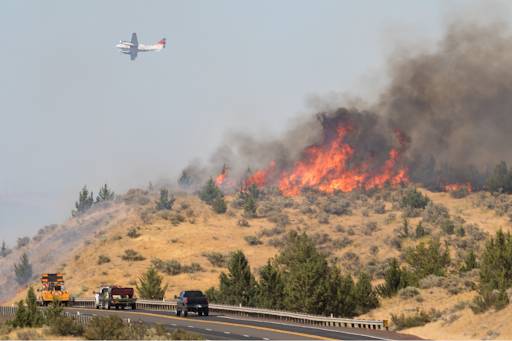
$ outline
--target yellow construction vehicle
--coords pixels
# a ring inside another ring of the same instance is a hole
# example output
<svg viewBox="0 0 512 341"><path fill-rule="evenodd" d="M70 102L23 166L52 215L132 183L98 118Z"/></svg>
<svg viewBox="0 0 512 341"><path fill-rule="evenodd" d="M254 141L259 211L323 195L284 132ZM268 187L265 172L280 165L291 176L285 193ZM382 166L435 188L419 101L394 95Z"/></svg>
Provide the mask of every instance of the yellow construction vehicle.
<svg viewBox="0 0 512 341"><path fill-rule="evenodd" d="M67 306L70 300L70 295L65 289L64 284L63 273L48 273L41 275L41 280L42 288L38 290L39 294L38 301L40 304L45 306L56 300Z"/></svg>

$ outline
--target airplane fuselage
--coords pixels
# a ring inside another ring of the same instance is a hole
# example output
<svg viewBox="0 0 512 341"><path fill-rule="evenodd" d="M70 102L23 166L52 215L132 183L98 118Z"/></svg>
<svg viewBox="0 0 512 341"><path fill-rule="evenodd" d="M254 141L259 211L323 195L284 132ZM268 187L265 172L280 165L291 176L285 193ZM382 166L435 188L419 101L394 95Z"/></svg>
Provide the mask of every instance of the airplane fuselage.
<svg viewBox="0 0 512 341"><path fill-rule="evenodd" d="M127 41L121 40L116 46L120 51L122 53L130 55L131 59L132 60L136 59L138 52L160 51L165 48L166 42L165 38L161 39L157 44L149 45L139 44L136 33L132 33L132 41Z"/></svg>

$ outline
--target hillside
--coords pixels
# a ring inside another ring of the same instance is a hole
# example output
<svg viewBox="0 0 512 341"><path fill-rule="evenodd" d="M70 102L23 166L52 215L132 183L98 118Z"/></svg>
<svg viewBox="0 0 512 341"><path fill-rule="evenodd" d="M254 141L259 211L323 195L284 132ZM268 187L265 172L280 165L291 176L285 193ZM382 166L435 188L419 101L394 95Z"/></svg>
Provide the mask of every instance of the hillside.
<svg viewBox="0 0 512 341"><path fill-rule="evenodd" d="M176 199L172 211L158 211L154 209L159 194L142 190L132 190L114 201L92 209L79 217L70 219L62 225L44 230L25 247L0 260L0 284L5 288L15 288L11 266L24 251L28 252L34 267L34 273L57 271L64 271L68 289L77 297L91 297L93 290L102 284L134 285L139 275L157 258L164 261L175 260L185 267L185 272L175 275L163 274L168 287L166 298L170 299L182 289L196 288L204 290L218 284L218 277L224 267L212 265L206 254L217 252L227 256L232 251L240 249L248 256L253 273L277 252L287 231L295 230L307 232L342 270L354 274L364 269L373 275L375 285L380 283L389 258L402 256L400 251L418 242L415 238L404 238L397 243L403 212L397 205L400 190L381 190L366 194L355 192L335 195L310 192L296 197L284 197L270 193L258 202L257 218L247 219L248 226L244 226L243 209L236 207L236 196L227 196L228 210L225 214L217 214L193 194L175 193ZM512 329L506 322L512 315L512 307L476 315L469 309L469 303L476 294L478 271L474 270L462 275L451 270L446 277L425 282L411 298L400 295L382 300L380 307L362 317L390 319L391 313L413 313L419 310L429 311L434 307L437 312L436 320L423 326L404 330L404 332L424 337L447 338L512 338ZM499 228L509 232L511 225L504 209L512 199L505 195L495 197L485 193L474 193L462 198L454 198L448 193L436 193L420 190L436 204L445 206L458 227L464 227L464 235L444 233L432 224L424 223L430 234L448 243L453 264L459 266L466 252L473 248L477 255L489 233L494 234ZM141 255L145 260L135 261L123 260L124 251L132 249ZM13 302L24 294L22 289L13 299L14 291L2 291L3 298ZM412 231L422 218L420 214L407 219ZM110 261L97 265L101 255Z"/></svg>

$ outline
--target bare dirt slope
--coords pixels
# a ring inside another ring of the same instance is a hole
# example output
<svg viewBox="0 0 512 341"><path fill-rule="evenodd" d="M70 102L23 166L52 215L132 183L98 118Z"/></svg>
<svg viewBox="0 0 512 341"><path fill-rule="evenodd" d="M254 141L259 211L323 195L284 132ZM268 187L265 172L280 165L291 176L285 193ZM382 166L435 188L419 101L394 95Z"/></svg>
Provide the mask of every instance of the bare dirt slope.
<svg viewBox="0 0 512 341"><path fill-rule="evenodd" d="M218 275L226 268L213 265L204 254L218 251L226 255L241 248L248 257L254 272L269 259L276 254L288 230L305 231L314 238L319 248L330 254L330 258L346 271L355 272L365 270L373 274L378 284L389 257L400 257L401 251L394 243L398 227L402 224L401 213L393 202L394 191L383 191L370 197L354 193L343 196L350 204L349 211L339 214L326 214L323 208L333 199L328 195L306 195L290 198L270 196L258 204L258 218L248 219L249 226L244 226L243 209L236 208L234 196L227 196L228 213L219 215L192 194L175 194L177 199L171 211L154 211L157 194L141 190L133 190L106 206L96 208L77 218L72 218L64 224L41 235L41 240L32 240L29 245L0 261L2 287L15 287L12 272L12 265L25 250L29 253L36 274L43 272L64 271L68 289L77 297L91 297L93 290L102 284L133 285L154 259L175 260L183 265L199 264L201 271L192 273L186 272L175 275L163 274L165 283L169 284L165 298L170 299L181 290L195 288L204 290L218 284ZM469 303L476 294L477 270L462 276L449 275L438 283L424 285L414 297L396 297L382 300L381 306L362 317L390 319L391 314L436 310L439 314L435 321L424 326L409 329L404 332L428 338L512 338L512 329L506 322L512 315L512 307L476 315L469 309ZM495 199L486 194L475 193L458 200L445 193L434 193L422 190L436 203L447 207L452 217L456 217L466 226L476 226L476 230L462 237L446 236L454 263L458 261L468 245L480 248L487 233L493 233L500 228L508 232L511 226L507 216L499 214ZM137 252L145 259L138 261L123 260L122 256L128 248ZM1 293L12 302L25 294L22 289L14 299L15 290L6 290ZM401 245L402 250L418 241L408 240ZM421 218L408 219L413 228ZM99 265L100 256L111 261ZM137 232L130 237L128 233L132 227Z"/></svg>

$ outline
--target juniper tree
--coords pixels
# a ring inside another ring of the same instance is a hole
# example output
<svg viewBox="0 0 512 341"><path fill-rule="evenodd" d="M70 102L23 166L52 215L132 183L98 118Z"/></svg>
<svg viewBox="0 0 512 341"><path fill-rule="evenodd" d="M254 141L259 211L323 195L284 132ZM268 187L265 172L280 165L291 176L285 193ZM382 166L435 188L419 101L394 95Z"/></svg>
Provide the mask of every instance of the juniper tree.
<svg viewBox="0 0 512 341"><path fill-rule="evenodd" d="M337 268L333 266L330 270L329 277L329 284L328 289L325 293L326 298L328 298L328 301L324 315L333 314L334 316L351 317L355 315L356 303L354 295L354 283L350 275L342 276Z"/></svg>
<svg viewBox="0 0 512 341"><path fill-rule="evenodd" d="M285 302L286 308L295 311L317 314L323 314L332 298L327 294L329 285L329 268L326 257L318 252L313 241L304 233L299 235L295 232L290 232L287 243L277 258L278 263L283 269L283 277L285 285Z"/></svg>
<svg viewBox="0 0 512 341"><path fill-rule="evenodd" d="M469 271L478 267L476 256L473 250L471 250L466 256L464 260L464 263L462 267L461 271L465 272Z"/></svg>
<svg viewBox="0 0 512 341"><path fill-rule="evenodd" d="M106 184L100 188L98 195L96 199L96 202L109 201L114 199L115 197L115 193L111 190L109 188L107 184Z"/></svg>
<svg viewBox="0 0 512 341"><path fill-rule="evenodd" d="M93 195L93 191L89 192L87 188L87 186L84 186L80 192L79 194L79 198L77 202L75 202L75 210L72 211L72 216L77 216L83 213L89 209L90 209L94 202Z"/></svg>
<svg viewBox="0 0 512 341"><path fill-rule="evenodd" d="M214 180L211 177L207 182L201 189L199 193L199 195L200 199L206 203L211 205L217 198L223 196L222 191L215 184Z"/></svg>
<svg viewBox="0 0 512 341"><path fill-rule="evenodd" d="M446 268L450 263L450 258L448 249L446 246L444 252L441 248L439 240L431 240L427 246L421 241L416 247L407 249L405 253L405 261L411 266L416 277L420 279L432 274L432 275L443 276Z"/></svg>
<svg viewBox="0 0 512 341"><path fill-rule="evenodd" d="M136 286L136 290L141 298L148 299L162 300L163 299L168 286L169 285L162 286L162 276L159 275L154 267L151 266L143 275L139 277L139 282Z"/></svg>
<svg viewBox="0 0 512 341"><path fill-rule="evenodd" d="M0 251L0 256L2 257L6 257L10 252L10 250L6 245L5 241L3 241L2 244Z"/></svg>
<svg viewBox="0 0 512 341"><path fill-rule="evenodd" d="M227 210L227 206L226 204L223 196L220 196L213 200L212 207L213 209L216 213L221 214L225 213Z"/></svg>
<svg viewBox="0 0 512 341"><path fill-rule="evenodd" d="M249 195L244 201L243 207L245 216L248 217L255 217L256 215L256 201L253 197Z"/></svg>
<svg viewBox="0 0 512 341"><path fill-rule="evenodd" d="M16 280L20 285L24 284L28 282L32 276L32 266L30 262L26 253L22 253L24 254L20 257L20 261L19 263L14 265L14 270L16 278Z"/></svg>
<svg viewBox="0 0 512 341"><path fill-rule="evenodd" d="M220 278L220 295L223 302L227 304L232 304L236 305L241 304L245 306L254 304L256 291L256 282L254 276L252 275L248 261L246 257L242 251L238 250L238 251L233 252L228 262L228 273L221 273Z"/></svg>
<svg viewBox="0 0 512 341"><path fill-rule="evenodd" d="M284 296L284 284L281 273L276 265L268 259L266 266L265 264L259 271L260 277L257 290L257 303L259 307L274 309L284 309L284 304L283 300Z"/></svg>
<svg viewBox="0 0 512 341"><path fill-rule="evenodd" d="M175 199L173 195L172 194L169 198L169 193L167 189L161 189L160 192L160 197L158 203L157 201L156 209L159 210L168 210L172 209L173 203L174 205Z"/></svg>
<svg viewBox="0 0 512 341"><path fill-rule="evenodd" d="M361 272L358 278L357 284L355 286L354 293L357 304L358 309L361 314L365 313L372 309L378 307L379 303L376 293L372 286L370 276L364 272Z"/></svg>
<svg viewBox="0 0 512 341"><path fill-rule="evenodd" d="M21 328L24 327L40 327L44 322L44 316L42 312L37 308L37 304L36 297L34 291L31 286L28 291L26 296L25 301L18 301L18 308L15 316L11 323L15 327Z"/></svg>
<svg viewBox="0 0 512 341"><path fill-rule="evenodd" d="M491 291L495 289L506 289L512 287L512 235L499 230L494 237L491 237L487 242L481 257L480 268L480 279L482 288Z"/></svg>

